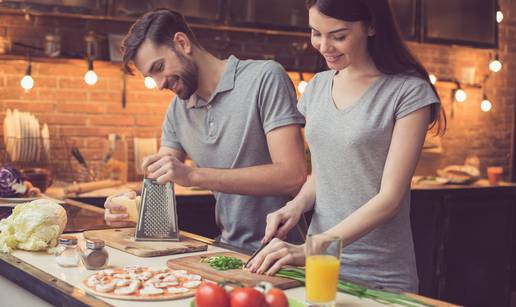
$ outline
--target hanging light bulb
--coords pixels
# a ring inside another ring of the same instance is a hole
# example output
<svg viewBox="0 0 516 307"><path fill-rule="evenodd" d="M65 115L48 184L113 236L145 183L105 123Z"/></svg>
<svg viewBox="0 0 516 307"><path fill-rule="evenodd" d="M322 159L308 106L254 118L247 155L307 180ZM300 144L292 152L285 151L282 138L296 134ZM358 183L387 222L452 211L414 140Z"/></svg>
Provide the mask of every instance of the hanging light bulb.
<svg viewBox="0 0 516 307"><path fill-rule="evenodd" d="M152 77L148 76L144 78L144 83L147 88L152 89L156 88L157 86L156 82L155 81Z"/></svg>
<svg viewBox="0 0 516 307"><path fill-rule="evenodd" d="M304 73L300 72L299 71L300 81L298 85L298 91L302 94L303 94L307 85L307 83L304 79L303 74Z"/></svg>
<svg viewBox="0 0 516 307"><path fill-rule="evenodd" d="M93 85L97 83L98 78L93 68L93 61L89 56L88 58L88 70L84 76L84 78L85 82L89 85Z"/></svg>
<svg viewBox="0 0 516 307"><path fill-rule="evenodd" d="M433 84L435 85L437 81L437 79L436 75L432 74L429 74L429 78L432 85Z"/></svg>
<svg viewBox="0 0 516 307"><path fill-rule="evenodd" d="M498 3L496 3L497 10L496 13L496 19L497 23L501 23L503 20L504 16Z"/></svg>
<svg viewBox="0 0 516 307"><path fill-rule="evenodd" d="M34 85L34 81L31 75L32 64L31 64L30 60L29 60L24 77L21 79L20 84L23 89L27 92L31 89L32 89Z"/></svg>
<svg viewBox="0 0 516 307"><path fill-rule="evenodd" d="M489 112L492 108L492 104L488 99L486 95L484 93L483 101L482 101L480 106L482 111L485 112Z"/></svg>
<svg viewBox="0 0 516 307"><path fill-rule="evenodd" d="M466 101L467 97L468 97L467 93L463 90L459 82L457 81L455 81L457 87L454 93L454 97L456 101L461 103Z"/></svg>
<svg viewBox="0 0 516 307"><path fill-rule="evenodd" d="M503 66L499 59L498 52L495 56L494 60L491 61L489 65L489 69L493 72L497 73L498 72L502 69Z"/></svg>
<svg viewBox="0 0 516 307"><path fill-rule="evenodd" d="M496 19L498 23L501 23L503 20L504 16L501 10L498 10L496 13Z"/></svg>

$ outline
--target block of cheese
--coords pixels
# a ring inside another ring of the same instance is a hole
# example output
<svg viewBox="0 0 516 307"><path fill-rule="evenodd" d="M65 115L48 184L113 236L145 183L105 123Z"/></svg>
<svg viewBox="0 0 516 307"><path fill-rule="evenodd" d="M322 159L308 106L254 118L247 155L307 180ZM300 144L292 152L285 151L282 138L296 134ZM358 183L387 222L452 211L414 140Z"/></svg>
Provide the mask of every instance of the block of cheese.
<svg viewBox="0 0 516 307"><path fill-rule="evenodd" d="M129 217L124 220L128 221L137 222L139 214L139 209L141 196L137 196L136 198L130 198L124 195L119 195L121 196L112 197L111 202L116 205L123 206L126 208L126 212L112 210L112 213L118 214L123 213L127 213Z"/></svg>

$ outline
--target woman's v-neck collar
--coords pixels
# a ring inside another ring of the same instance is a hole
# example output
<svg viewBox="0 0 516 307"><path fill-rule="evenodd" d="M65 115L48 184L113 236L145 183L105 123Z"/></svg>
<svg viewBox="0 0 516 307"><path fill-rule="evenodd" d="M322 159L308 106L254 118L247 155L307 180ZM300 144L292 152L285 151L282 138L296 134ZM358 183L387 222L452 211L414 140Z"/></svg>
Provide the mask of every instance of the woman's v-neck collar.
<svg viewBox="0 0 516 307"><path fill-rule="evenodd" d="M385 78L386 74L381 74L362 94L358 99L351 104L342 109L339 109L336 104L333 95L333 91L334 79L338 71L334 70L331 75L330 84L328 91L329 91L329 101L334 111L341 114L344 114L349 112L357 106L361 104L361 103L381 82Z"/></svg>

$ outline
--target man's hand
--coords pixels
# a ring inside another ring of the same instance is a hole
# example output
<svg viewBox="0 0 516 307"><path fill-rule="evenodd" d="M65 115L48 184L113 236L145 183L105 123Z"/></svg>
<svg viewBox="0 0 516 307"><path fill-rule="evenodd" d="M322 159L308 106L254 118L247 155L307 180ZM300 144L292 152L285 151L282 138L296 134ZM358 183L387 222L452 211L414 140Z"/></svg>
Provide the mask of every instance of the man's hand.
<svg viewBox="0 0 516 307"><path fill-rule="evenodd" d="M161 154L160 153L146 157L143 162L142 167L147 173L147 177L151 179L156 179L159 184L163 184L170 181L178 184L182 186L189 187L194 185L192 178L194 168L188 166L170 154Z"/></svg>
<svg viewBox="0 0 516 307"><path fill-rule="evenodd" d="M134 191L130 191L132 192L128 192L111 196L107 198L104 205L105 209L104 217L107 224L111 226L118 227L128 227L135 226L134 222L125 220L130 216L126 212L126 206L114 203L112 200L117 197L124 196L130 199L135 199L137 195Z"/></svg>

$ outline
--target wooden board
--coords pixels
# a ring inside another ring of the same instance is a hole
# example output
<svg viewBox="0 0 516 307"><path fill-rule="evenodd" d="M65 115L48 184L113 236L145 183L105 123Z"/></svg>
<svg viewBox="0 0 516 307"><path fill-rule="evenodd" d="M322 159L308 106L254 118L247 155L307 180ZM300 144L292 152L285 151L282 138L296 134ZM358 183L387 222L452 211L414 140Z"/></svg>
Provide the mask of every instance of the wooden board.
<svg viewBox="0 0 516 307"><path fill-rule="evenodd" d="M110 229L89 231L85 231L83 234L86 239L99 239L104 240L107 246L141 257L152 257L193 252L203 251L207 250L207 244L181 235L180 236L180 242L162 242L158 241L154 242L150 242L134 241L134 228L123 228L119 229Z"/></svg>
<svg viewBox="0 0 516 307"><path fill-rule="evenodd" d="M168 260L167 263L168 267L174 269L182 269L202 276L203 278L217 282L224 280L233 280L241 282L245 287L252 287L262 281L270 282L276 287L283 289L288 289L301 286L303 284L297 281L285 278L262 275L239 269L222 271L219 271L211 267L206 263L201 263L201 257L222 256L229 256L238 258L245 262L249 259L250 256L233 252L219 252L215 253L209 253L201 255L197 255L177 258Z"/></svg>

